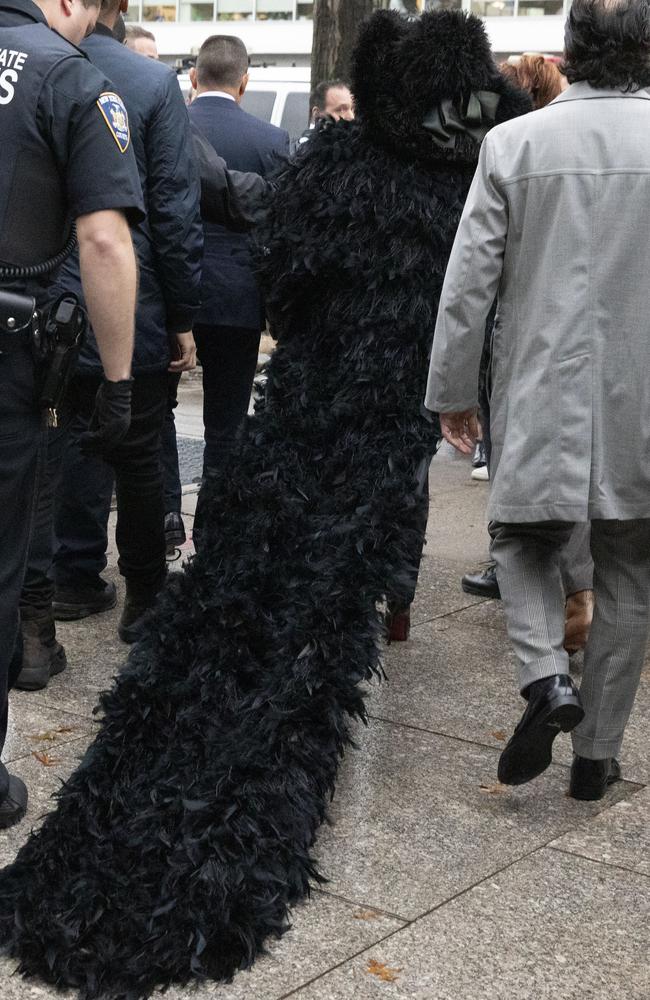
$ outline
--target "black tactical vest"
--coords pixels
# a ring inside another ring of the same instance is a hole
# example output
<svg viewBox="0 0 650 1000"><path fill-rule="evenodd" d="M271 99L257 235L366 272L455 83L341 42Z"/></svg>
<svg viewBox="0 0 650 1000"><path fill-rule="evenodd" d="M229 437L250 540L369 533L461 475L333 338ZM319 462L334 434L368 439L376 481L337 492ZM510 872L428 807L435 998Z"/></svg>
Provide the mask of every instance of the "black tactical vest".
<svg viewBox="0 0 650 1000"><path fill-rule="evenodd" d="M58 168L46 119L39 111L39 99L50 71L63 59L70 58L70 47L44 24L28 21L18 26L2 27L4 11L0 2L0 263L17 265L34 264L46 260L62 249L69 233L65 179Z"/></svg>

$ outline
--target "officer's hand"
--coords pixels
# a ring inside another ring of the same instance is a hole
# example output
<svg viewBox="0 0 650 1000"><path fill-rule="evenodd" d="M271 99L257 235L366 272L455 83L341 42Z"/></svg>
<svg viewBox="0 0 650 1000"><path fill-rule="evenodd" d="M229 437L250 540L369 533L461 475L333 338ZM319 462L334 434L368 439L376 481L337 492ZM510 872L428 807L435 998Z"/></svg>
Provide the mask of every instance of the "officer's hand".
<svg viewBox="0 0 650 1000"><path fill-rule="evenodd" d="M169 366L168 371L172 373L178 373L193 370L196 366L196 346L192 331L190 331L177 334L173 337L172 344L172 355L173 359Z"/></svg>
<svg viewBox="0 0 650 1000"><path fill-rule="evenodd" d="M85 454L104 455L114 450L124 439L129 429L131 420L131 408L132 378L115 382L104 379L96 395L95 407L89 426L89 431L81 435L80 444L81 449Z"/></svg>

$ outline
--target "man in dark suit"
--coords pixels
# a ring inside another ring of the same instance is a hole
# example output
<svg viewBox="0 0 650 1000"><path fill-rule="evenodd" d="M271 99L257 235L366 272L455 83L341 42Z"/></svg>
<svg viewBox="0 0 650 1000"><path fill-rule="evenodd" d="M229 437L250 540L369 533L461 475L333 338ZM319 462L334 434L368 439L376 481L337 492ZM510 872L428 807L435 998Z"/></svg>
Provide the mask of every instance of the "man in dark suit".
<svg viewBox="0 0 650 1000"><path fill-rule="evenodd" d="M264 311L253 270L248 236L229 232L220 225L205 224L201 309L194 327L197 349L203 370L205 447L203 472L204 480L217 470L232 447L247 411L256 368L261 331L264 325ZM248 56L244 44L235 36L211 36L200 48L195 69L190 69L190 77L197 96L189 110L191 120L225 161L231 170L251 171L264 176L289 153L289 136L287 132L266 123L243 111L240 104L248 82ZM200 532L202 506L200 497L195 528L195 541Z"/></svg>

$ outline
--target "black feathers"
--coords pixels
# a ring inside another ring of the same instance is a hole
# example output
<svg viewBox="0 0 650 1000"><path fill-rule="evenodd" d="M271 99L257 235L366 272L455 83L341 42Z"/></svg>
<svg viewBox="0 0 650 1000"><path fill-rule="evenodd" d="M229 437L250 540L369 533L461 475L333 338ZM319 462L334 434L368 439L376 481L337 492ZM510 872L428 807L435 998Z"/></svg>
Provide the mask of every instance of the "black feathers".
<svg viewBox="0 0 650 1000"><path fill-rule="evenodd" d="M323 125L284 171L263 233L260 270L279 346L269 366L266 402L249 422L240 449L210 486L205 546L184 572L171 577L145 635L102 704L105 715L99 736L59 796L57 807L0 878L0 937L27 974L77 989L82 997L139 1000L159 986L203 978L227 979L254 960L268 938L287 930L289 906L306 895L317 876L312 850L349 736L349 718L364 718L363 684L377 674L383 627L378 607L386 592L406 587L422 498L415 497L415 474L436 446L435 430L420 415L440 288L474 164L467 146L457 162L433 162L419 115L437 95L498 82L480 22L449 11L409 23L391 14L378 14L365 29L357 51L356 86L361 122Z"/></svg>

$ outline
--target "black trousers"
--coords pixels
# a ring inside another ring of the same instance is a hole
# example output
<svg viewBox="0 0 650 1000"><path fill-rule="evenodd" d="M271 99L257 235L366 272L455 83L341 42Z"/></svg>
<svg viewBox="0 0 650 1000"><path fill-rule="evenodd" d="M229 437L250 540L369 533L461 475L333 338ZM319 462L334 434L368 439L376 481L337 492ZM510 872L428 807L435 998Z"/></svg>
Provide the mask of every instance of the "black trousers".
<svg viewBox="0 0 650 1000"><path fill-rule="evenodd" d="M257 365L261 332L254 329L196 324L194 331L198 357L201 363L203 372L203 416L205 433L204 472L217 467L233 445L244 418L247 413Z"/></svg>
<svg viewBox="0 0 650 1000"><path fill-rule="evenodd" d="M107 530L113 486L117 496L117 519L116 536L119 572L128 580L155 585L166 572L165 556L163 486L160 453L162 428L167 406L168 381L167 372L136 376L133 383L131 426L125 439L110 456L110 464L102 459L83 455L79 446L80 435L87 429L101 377L92 375L77 375L69 390L69 416L63 427L50 431L47 468L39 494L35 523L21 603L23 609L48 610L55 584L64 587L101 587L100 574L106 566Z"/></svg>
<svg viewBox="0 0 650 1000"><path fill-rule="evenodd" d="M180 374L170 374L168 376L168 388L167 409L163 426L161 448L161 458L164 488L164 503L165 513L175 512L180 514L182 503L182 488L180 480L179 462L174 411L178 403L177 396Z"/></svg>
<svg viewBox="0 0 650 1000"><path fill-rule="evenodd" d="M19 600L24 577L34 510L38 478L44 447L44 417L37 405L33 362L28 345L20 342L6 350L3 343L0 355L0 662L0 752L6 737L8 706L8 692L22 666L17 644L19 637ZM0 764L0 799L4 798L8 789L7 770Z"/></svg>
<svg viewBox="0 0 650 1000"><path fill-rule="evenodd" d="M248 409L257 364L261 331L254 329L196 324L194 330L198 356L203 370L203 412L205 443L203 466L203 475L206 480L212 471L218 469L234 445ZM198 499L194 527L195 544L199 540L203 518L203 498L201 490Z"/></svg>

